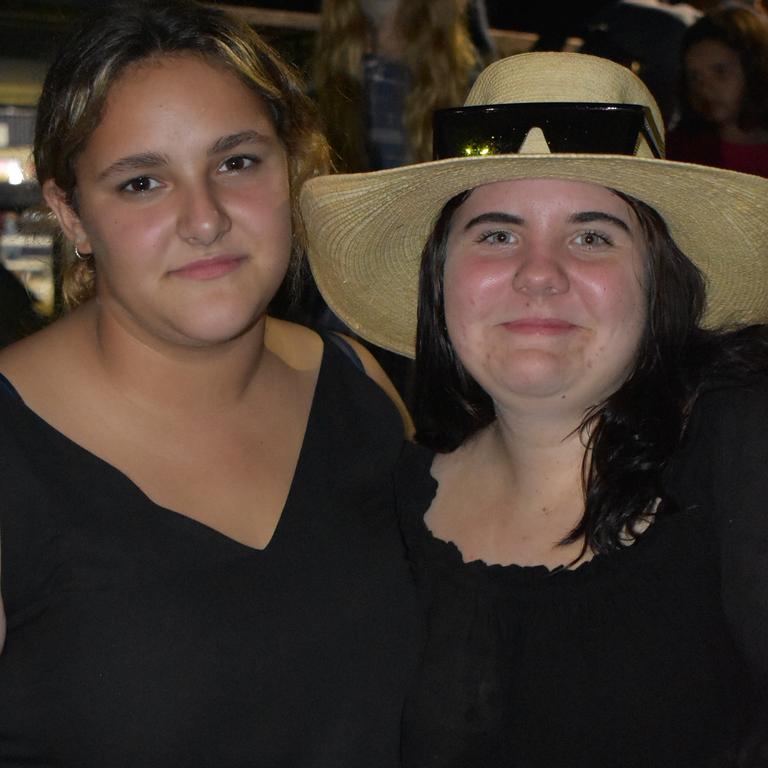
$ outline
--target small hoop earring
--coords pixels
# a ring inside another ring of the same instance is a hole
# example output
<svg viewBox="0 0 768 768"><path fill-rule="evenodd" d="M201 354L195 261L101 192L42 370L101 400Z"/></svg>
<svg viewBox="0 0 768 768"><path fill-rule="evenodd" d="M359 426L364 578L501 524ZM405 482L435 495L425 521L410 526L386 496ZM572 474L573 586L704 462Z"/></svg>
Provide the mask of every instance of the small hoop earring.
<svg viewBox="0 0 768 768"><path fill-rule="evenodd" d="M89 253L83 254L80 253L77 246L75 244L74 249L74 251L76 258L82 261L86 261L89 260L92 254Z"/></svg>

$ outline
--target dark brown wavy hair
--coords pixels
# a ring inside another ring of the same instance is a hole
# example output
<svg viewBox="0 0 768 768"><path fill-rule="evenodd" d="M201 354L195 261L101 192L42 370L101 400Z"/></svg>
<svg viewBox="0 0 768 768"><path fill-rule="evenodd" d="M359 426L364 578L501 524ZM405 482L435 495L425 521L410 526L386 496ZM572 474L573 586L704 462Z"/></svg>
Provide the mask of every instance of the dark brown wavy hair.
<svg viewBox="0 0 768 768"><path fill-rule="evenodd" d="M764 326L751 326L735 329L705 330L701 325L706 299L704 276L675 244L662 217L647 204L615 191L630 206L638 218L645 239L648 267L647 322L632 371L618 390L586 412L579 428L585 443L585 513L563 544L583 539L585 548L599 554L621 547L653 507L656 498L664 498L664 473L681 440L689 411L699 394L710 387L747 380L768 369L768 329ZM443 297L443 274L452 217L470 193L465 191L445 204L423 252L420 277L415 377L415 410L416 440L440 452L450 452L496 419L493 401L461 364L448 337ZM660 511L672 511L673 505L667 498Z"/></svg>

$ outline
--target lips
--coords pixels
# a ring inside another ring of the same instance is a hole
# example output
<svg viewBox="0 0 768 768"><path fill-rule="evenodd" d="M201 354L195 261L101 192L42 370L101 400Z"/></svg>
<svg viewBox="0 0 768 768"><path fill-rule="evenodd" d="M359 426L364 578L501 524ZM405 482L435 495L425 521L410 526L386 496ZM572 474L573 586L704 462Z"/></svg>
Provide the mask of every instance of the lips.
<svg viewBox="0 0 768 768"><path fill-rule="evenodd" d="M554 335L567 333L576 329L578 326L564 320L553 318L545 318L529 317L503 323L503 327L513 333L537 335Z"/></svg>
<svg viewBox="0 0 768 768"><path fill-rule="evenodd" d="M170 272L171 276L180 278L203 281L216 279L235 271L245 260L244 256L223 255L196 260Z"/></svg>

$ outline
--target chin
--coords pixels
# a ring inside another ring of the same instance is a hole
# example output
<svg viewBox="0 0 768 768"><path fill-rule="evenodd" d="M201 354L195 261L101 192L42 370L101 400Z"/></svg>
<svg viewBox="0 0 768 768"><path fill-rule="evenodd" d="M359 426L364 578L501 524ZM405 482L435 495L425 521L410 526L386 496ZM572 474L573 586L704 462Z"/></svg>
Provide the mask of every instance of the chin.
<svg viewBox="0 0 768 768"><path fill-rule="evenodd" d="M569 390L567 378L562 371L537 372L517 370L513 372L508 372L504 375L494 377L496 382L494 389L502 386L501 399L504 399L505 394L509 396L536 399L543 399L556 398Z"/></svg>
<svg viewBox="0 0 768 768"><path fill-rule="evenodd" d="M535 400L566 399L566 395L564 394L567 390L561 382L549 381L526 381L522 382L508 383L508 392L515 397Z"/></svg>
<svg viewBox="0 0 768 768"><path fill-rule="evenodd" d="M251 313L239 315L207 313L204 317L186 318L186 322L179 322L175 328L176 332L189 343L196 346L205 347L226 343L242 336L249 332L258 322L263 317L263 313Z"/></svg>
<svg viewBox="0 0 768 768"><path fill-rule="evenodd" d="M502 359L497 360L496 364L491 363L488 370L493 378L503 383L512 391L525 390L555 393L567 377L568 362L560 356L544 350L529 350L519 351Z"/></svg>

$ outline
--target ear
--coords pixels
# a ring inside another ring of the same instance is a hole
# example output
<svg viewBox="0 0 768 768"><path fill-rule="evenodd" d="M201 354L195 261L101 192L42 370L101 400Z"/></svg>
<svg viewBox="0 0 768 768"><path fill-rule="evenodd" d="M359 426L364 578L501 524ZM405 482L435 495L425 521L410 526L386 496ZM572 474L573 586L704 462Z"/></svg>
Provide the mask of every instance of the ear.
<svg viewBox="0 0 768 768"><path fill-rule="evenodd" d="M47 179L42 186L42 194L47 204L54 213L65 236L84 254L92 252L89 238L78 214L70 204L64 191L57 185L53 179Z"/></svg>

